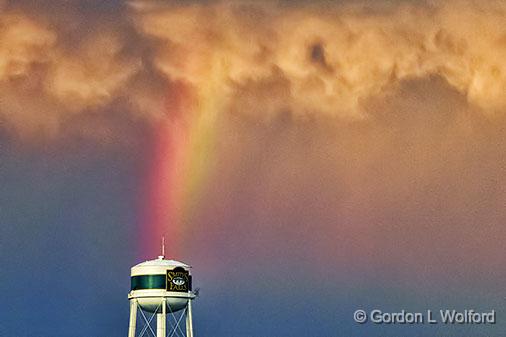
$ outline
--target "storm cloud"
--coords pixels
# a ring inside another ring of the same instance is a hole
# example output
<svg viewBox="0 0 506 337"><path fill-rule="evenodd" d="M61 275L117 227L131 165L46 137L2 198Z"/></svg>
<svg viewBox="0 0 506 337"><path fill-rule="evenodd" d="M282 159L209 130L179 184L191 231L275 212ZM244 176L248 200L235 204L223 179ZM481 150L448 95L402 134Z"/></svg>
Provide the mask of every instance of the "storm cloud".
<svg viewBox="0 0 506 337"><path fill-rule="evenodd" d="M402 81L439 77L465 98L468 104L488 116L499 116L505 111L506 73L505 7L503 2L487 1L428 2L424 3L396 2L387 4L361 3L264 3L243 1L171 3L153 1L101 2L68 1L48 4L33 1L7 2L2 4L0 39L0 120L4 130L20 135L43 134L57 138L62 126L71 128L78 115L95 116L108 113L120 104L125 118L156 119L165 117L164 100L170 90L167 84L174 81L184 81L199 95L204 86L211 86L223 105L223 113L231 112L269 121L281 113L291 113L297 120L325 116L353 120L369 118L367 107L372 99L396 95Z"/></svg>

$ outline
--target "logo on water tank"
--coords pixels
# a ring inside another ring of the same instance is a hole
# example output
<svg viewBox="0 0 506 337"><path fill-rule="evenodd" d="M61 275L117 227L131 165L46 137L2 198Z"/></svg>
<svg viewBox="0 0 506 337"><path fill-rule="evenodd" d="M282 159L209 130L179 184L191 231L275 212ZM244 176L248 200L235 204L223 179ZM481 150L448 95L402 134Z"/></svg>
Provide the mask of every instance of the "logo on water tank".
<svg viewBox="0 0 506 337"><path fill-rule="evenodd" d="M183 277L177 276L172 279L172 283L177 286L183 286L186 282L186 281Z"/></svg>
<svg viewBox="0 0 506 337"><path fill-rule="evenodd" d="M167 291L186 292L191 291L190 284L190 279L189 272L181 268L177 268L173 270L167 270Z"/></svg>

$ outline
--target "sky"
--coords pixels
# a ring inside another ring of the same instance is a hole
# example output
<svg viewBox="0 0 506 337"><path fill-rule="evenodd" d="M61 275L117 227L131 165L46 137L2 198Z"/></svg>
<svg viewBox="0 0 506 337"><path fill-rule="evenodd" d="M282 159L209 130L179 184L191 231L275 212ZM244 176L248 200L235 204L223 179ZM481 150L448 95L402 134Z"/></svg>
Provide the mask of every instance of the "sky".
<svg viewBox="0 0 506 337"><path fill-rule="evenodd" d="M20 1L0 1L0 284L5 306L0 312L0 336L126 336L128 330L130 267L160 254L160 236L166 236L168 257L191 263L194 283L201 291L193 307L196 336L393 336L502 336L506 326L505 212L506 196L506 6L502 1L295 1L254 2L242 1ZM496 325L359 325L352 320L356 309L392 311L460 310L497 311Z"/></svg>

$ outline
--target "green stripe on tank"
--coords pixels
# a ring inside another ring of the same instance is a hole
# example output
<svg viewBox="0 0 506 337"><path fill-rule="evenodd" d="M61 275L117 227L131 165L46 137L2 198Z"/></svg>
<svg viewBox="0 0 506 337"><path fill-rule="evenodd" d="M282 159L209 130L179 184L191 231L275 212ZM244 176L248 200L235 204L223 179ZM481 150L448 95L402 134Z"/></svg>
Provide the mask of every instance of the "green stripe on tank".
<svg viewBox="0 0 506 337"><path fill-rule="evenodd" d="M131 276L131 290L150 289L166 289L166 275L140 275L136 276Z"/></svg>

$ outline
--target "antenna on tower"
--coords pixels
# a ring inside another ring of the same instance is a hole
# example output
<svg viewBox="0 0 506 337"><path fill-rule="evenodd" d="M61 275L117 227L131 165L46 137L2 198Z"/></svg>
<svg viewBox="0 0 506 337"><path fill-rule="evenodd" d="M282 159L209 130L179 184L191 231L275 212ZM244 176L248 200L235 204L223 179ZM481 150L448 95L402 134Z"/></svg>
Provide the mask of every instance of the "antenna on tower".
<svg viewBox="0 0 506 337"><path fill-rule="evenodd" d="M165 257L165 236L162 236L162 259L166 258Z"/></svg>

